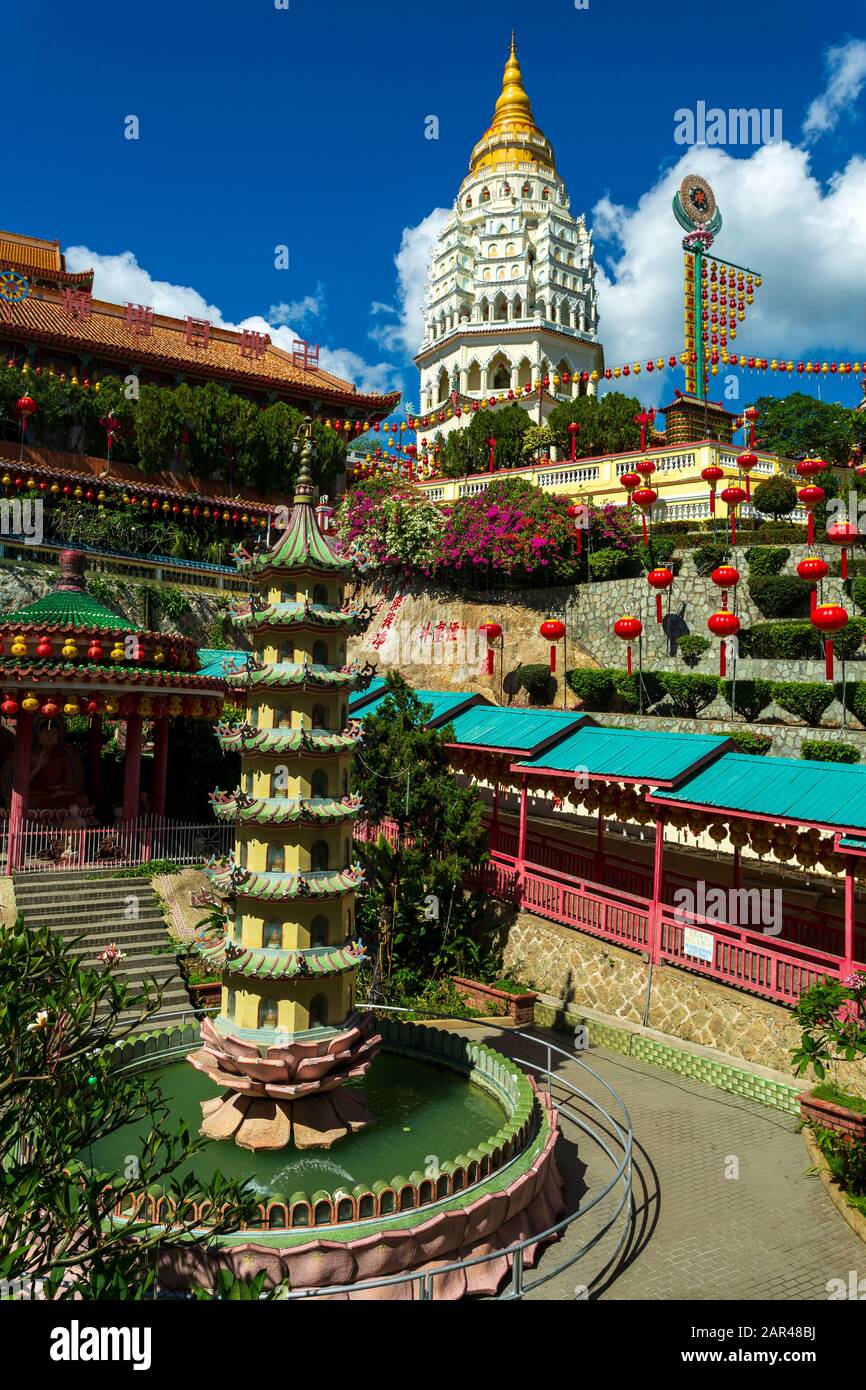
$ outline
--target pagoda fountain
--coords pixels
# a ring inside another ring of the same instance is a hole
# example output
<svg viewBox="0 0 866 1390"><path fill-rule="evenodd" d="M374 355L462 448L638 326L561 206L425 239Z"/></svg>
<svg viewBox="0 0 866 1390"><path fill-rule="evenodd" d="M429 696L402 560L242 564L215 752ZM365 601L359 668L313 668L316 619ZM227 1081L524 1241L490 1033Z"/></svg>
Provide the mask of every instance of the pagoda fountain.
<svg viewBox="0 0 866 1390"><path fill-rule="evenodd" d="M279 541L268 552L237 557L238 569L250 579L249 601L234 610L235 622L248 633L254 651L242 680L248 694L247 723L218 729L222 749L242 755L241 785L233 792L212 794L214 814L237 825L236 847L230 861L211 867L210 883L225 905L225 932L200 948L209 964L223 971L220 1016L201 1022L202 1048L188 1059L225 1091L222 1096L203 1102L202 1134L211 1139L229 1139L248 1150L329 1147L348 1132L363 1129L373 1119L356 1092L343 1089L345 1081L364 1076L382 1040L355 1008L355 979L365 951L355 935L355 892L363 876L352 860L352 824L360 804L350 793L350 768L356 735L348 729L347 702L358 676L347 664L347 637L354 619L345 609L343 584L351 562L339 556L317 522L310 466L313 446L308 427L293 506Z"/></svg>

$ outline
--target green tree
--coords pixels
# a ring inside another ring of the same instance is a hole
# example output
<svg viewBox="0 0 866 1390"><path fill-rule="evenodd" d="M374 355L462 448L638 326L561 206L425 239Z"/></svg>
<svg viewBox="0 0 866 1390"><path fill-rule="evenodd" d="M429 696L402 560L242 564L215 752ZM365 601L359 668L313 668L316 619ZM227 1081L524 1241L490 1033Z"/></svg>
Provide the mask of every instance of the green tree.
<svg viewBox="0 0 866 1390"><path fill-rule="evenodd" d="M547 422L564 457L570 457L571 437L568 432L568 425L574 422L581 426L576 439L576 457L588 457L637 449L640 443L640 428L632 418L644 408L639 400L613 391L600 396L584 396L559 404L552 410Z"/></svg>
<svg viewBox="0 0 866 1390"><path fill-rule="evenodd" d="M755 403L760 414L755 431L764 450L790 458L801 458L811 453L826 459L831 463L844 465L848 463L853 445L862 431L863 422L857 420L855 412L840 405L820 401L812 396L797 392L783 398L761 397Z"/></svg>
<svg viewBox="0 0 866 1390"><path fill-rule="evenodd" d="M399 990L416 988L455 970L478 970L481 958L480 897L465 893L464 876L486 858L486 836L482 823L482 804L475 788L460 786L450 769L446 745L454 730L427 728L430 709L396 672L387 676L386 696L378 710L364 721L364 738L353 765L353 787L362 799L366 819L374 826L390 820L396 827L396 842L393 846L384 838L358 846L367 877L367 889L358 901L358 922L364 937L376 942L381 979Z"/></svg>
<svg viewBox="0 0 866 1390"><path fill-rule="evenodd" d="M480 473L488 470L490 450L489 441L492 436L496 439L494 465L497 470L519 467L522 461L522 449L524 437L532 422L528 411L517 405L508 405L492 411L477 411L465 429L454 430L448 435L442 454L444 476L461 476L466 473Z"/></svg>
<svg viewBox="0 0 866 1390"><path fill-rule="evenodd" d="M754 506L760 513L771 516L776 521L791 514L797 506L797 487L793 480L782 475L776 475L760 482L754 489L752 496Z"/></svg>
<svg viewBox="0 0 866 1390"><path fill-rule="evenodd" d="M136 992L117 982L109 967L83 970L51 928L28 929L20 918L14 925L0 930L0 1280L45 1280L47 1295L70 1299L144 1299L154 1294L156 1254L184 1244L195 1224L183 1215L167 1213L159 1230L133 1219L121 1225L111 1219L115 1205L147 1190L165 1191L182 1214L190 1201L210 1201L217 1216L211 1231L215 1236L253 1218L258 1208L244 1187L217 1175L205 1186L192 1176L178 1177L178 1169L200 1150L204 1141L191 1140L187 1125L169 1126L165 1102L152 1074L114 1071L109 1043L138 1030L159 1007L159 993L153 983ZM99 1173L85 1157L96 1143L131 1124L141 1136L131 1173ZM120 1016L132 1016L132 1022L121 1027Z"/></svg>

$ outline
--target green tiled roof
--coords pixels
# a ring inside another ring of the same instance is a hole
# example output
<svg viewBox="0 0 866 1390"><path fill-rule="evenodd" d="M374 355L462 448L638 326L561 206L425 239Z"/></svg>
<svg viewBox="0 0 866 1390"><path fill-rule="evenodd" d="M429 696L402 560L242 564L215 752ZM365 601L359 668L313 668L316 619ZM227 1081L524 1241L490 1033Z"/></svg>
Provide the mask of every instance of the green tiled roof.
<svg viewBox="0 0 866 1390"><path fill-rule="evenodd" d="M282 663L263 664L257 671L239 673L236 679L238 685L253 688L264 687L299 687L305 685L315 687L352 687L357 679L356 669L342 670L314 663L308 665L286 662Z"/></svg>
<svg viewBox="0 0 866 1390"><path fill-rule="evenodd" d="M223 726L218 729L219 744L226 752L257 753L277 756L292 753L351 753L357 741L356 734L294 729L269 729L257 730L247 726L227 729Z"/></svg>
<svg viewBox="0 0 866 1390"><path fill-rule="evenodd" d="M355 614L323 605L300 602L281 602L257 607L253 616L248 606L233 609L231 615L235 625L245 629L266 627L283 628L302 625L332 629L349 629L355 625Z"/></svg>
<svg viewBox="0 0 866 1390"><path fill-rule="evenodd" d="M314 871L303 873L251 872L241 881L233 881L231 868L209 869L208 875L215 889L226 897L243 896L265 901L333 897L356 891L364 881L363 873L353 869L338 871Z"/></svg>
<svg viewBox="0 0 866 1390"><path fill-rule="evenodd" d="M349 712L352 713L361 706L372 700L373 696L385 686L385 679L382 677L373 677L367 686L362 690L358 690L351 698L349 704Z"/></svg>
<svg viewBox="0 0 866 1390"><path fill-rule="evenodd" d="M110 631L143 632L144 629L114 613L87 593L63 590L51 592L29 605L14 612L0 616L0 624L22 625L33 624L46 627L72 627Z"/></svg>
<svg viewBox="0 0 866 1390"><path fill-rule="evenodd" d="M199 947L199 954L213 967L226 969L229 973L262 979L277 979L309 976L317 977L341 973L358 968L367 953L361 943L347 943L340 947L326 947L292 951L273 948L244 948L230 961L225 958L226 948L234 945L229 938L224 938L212 944L208 943Z"/></svg>
<svg viewBox="0 0 866 1390"><path fill-rule="evenodd" d="M277 570L299 570L330 573L350 570L352 562L337 553L329 539L322 533L310 499L296 504L290 514L286 530L271 550L248 559L240 558L236 562L240 572L252 575Z"/></svg>
<svg viewBox="0 0 866 1390"><path fill-rule="evenodd" d="M575 730L586 721L587 716L577 712L523 709L477 704L453 717L454 743L530 753L544 743Z"/></svg>
<svg viewBox="0 0 866 1390"><path fill-rule="evenodd" d="M710 765L696 772L673 791L658 791L658 801L675 804L682 802L787 821L857 831L866 830L866 766L766 757L758 759L746 754L728 752Z"/></svg>
<svg viewBox="0 0 866 1390"><path fill-rule="evenodd" d="M244 651L220 649L198 649L200 668L198 674L213 677L226 678L245 668L248 653Z"/></svg>
<svg viewBox="0 0 866 1390"><path fill-rule="evenodd" d="M222 821L235 821L274 825L294 823L318 824L343 822L358 815L361 801L357 798L336 799L326 798L290 799L277 797L252 799L251 804L238 808L235 795L222 800L211 799L211 809L216 818Z"/></svg>
<svg viewBox="0 0 866 1390"><path fill-rule="evenodd" d="M461 710L480 701L482 697L471 692L433 691L415 688L414 692L421 703L431 707L431 714L427 722L431 725L447 723ZM362 720L373 714L379 713L383 701L387 696L387 691L380 694L362 708L355 710L355 717Z"/></svg>
<svg viewBox="0 0 866 1390"><path fill-rule="evenodd" d="M585 725L569 736L530 759L516 764L522 770L559 771L573 773L581 769L589 775L613 780L626 779L649 783L672 783L697 764L730 746L726 737L637 729L622 729Z"/></svg>

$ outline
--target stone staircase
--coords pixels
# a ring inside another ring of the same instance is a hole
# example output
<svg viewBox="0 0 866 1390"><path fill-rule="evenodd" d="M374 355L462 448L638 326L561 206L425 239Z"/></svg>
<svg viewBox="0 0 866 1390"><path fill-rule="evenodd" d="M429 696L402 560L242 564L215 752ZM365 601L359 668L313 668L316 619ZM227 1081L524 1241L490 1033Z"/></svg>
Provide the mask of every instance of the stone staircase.
<svg viewBox="0 0 866 1390"><path fill-rule="evenodd" d="M163 991L159 1011L141 1025L141 1032L182 1022L165 1016L193 1008L174 956L159 949L171 944L159 901L148 879L115 877L109 871L96 876L74 871L48 871L13 875L16 905L28 927L48 926L72 946L85 965L103 969L96 957L113 941L127 958L111 969L114 977L134 990L140 988L145 978L153 978ZM120 1023L137 1016L133 1013L120 1014Z"/></svg>

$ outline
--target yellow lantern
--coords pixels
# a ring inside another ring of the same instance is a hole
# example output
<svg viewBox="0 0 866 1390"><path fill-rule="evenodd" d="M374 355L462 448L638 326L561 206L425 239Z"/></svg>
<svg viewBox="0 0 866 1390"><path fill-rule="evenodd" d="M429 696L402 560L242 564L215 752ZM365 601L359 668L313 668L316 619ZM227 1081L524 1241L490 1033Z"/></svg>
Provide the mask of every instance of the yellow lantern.
<svg viewBox="0 0 866 1390"><path fill-rule="evenodd" d="M116 641L110 653L110 659L116 661L122 661L125 657L125 651L123 645L120 641Z"/></svg>
<svg viewBox="0 0 866 1390"><path fill-rule="evenodd" d="M157 648L153 653L153 660L155 664L160 664L165 661L165 656L164 652L161 648Z"/></svg>
<svg viewBox="0 0 866 1390"><path fill-rule="evenodd" d="M30 713L34 712L39 709L39 701L33 695L27 695L22 701L22 709L27 712Z"/></svg>
<svg viewBox="0 0 866 1390"><path fill-rule="evenodd" d="M17 635L14 639L11 648L11 654L15 656L25 656L27 653L27 646L26 641L23 636Z"/></svg>
<svg viewBox="0 0 866 1390"><path fill-rule="evenodd" d="M105 701L104 710L106 714L113 714L117 713L119 706L117 700L112 697L108 697Z"/></svg>
<svg viewBox="0 0 866 1390"><path fill-rule="evenodd" d="M67 638L64 642L61 651L63 656L67 658L72 658L76 656L78 651L76 643L71 639Z"/></svg>
<svg viewBox="0 0 866 1390"><path fill-rule="evenodd" d="M80 707L77 700L75 698L71 698L63 705L63 712L68 716L77 716L80 712Z"/></svg>

